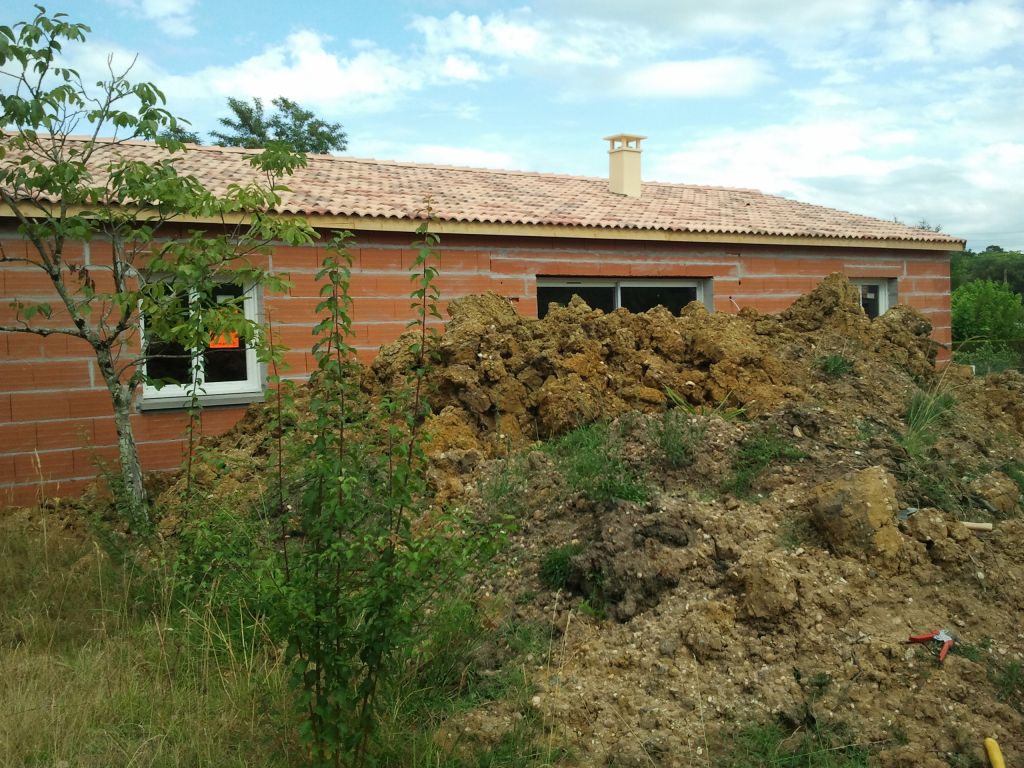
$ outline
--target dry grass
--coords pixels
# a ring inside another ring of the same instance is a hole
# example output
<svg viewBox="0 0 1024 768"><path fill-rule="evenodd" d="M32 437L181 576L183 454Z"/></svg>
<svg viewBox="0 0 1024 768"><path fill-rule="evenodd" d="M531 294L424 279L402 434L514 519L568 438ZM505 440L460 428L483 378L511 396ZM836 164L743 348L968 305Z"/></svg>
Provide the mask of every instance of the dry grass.
<svg viewBox="0 0 1024 768"><path fill-rule="evenodd" d="M0 766L66 766L73 768L120 766L284 766L301 764L302 750L293 742L289 686L277 658L264 652L260 624L249 616L216 616L209 610L190 611L170 610L157 580L112 563L89 539L39 522L0 517Z"/></svg>

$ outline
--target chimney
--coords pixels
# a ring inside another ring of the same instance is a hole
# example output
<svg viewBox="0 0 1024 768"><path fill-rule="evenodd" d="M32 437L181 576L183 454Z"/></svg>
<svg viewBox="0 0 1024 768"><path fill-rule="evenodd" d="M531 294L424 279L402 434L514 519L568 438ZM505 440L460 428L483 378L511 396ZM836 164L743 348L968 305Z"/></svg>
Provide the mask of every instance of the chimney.
<svg viewBox="0 0 1024 768"><path fill-rule="evenodd" d="M637 198L641 197L641 153L640 142L648 137L629 134L617 134L605 138L609 143L609 190L614 193Z"/></svg>

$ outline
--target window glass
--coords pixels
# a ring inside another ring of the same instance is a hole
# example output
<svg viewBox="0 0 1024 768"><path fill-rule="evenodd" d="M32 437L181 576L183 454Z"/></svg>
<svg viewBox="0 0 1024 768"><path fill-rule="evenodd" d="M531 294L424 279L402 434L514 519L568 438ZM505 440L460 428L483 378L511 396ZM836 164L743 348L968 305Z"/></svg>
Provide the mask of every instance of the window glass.
<svg viewBox="0 0 1024 768"><path fill-rule="evenodd" d="M592 308L610 312L615 309L615 288L611 286L594 286L578 285L576 286L538 286L538 317L543 318L547 313L549 304L567 305L574 295L578 295Z"/></svg>
<svg viewBox="0 0 1024 768"><path fill-rule="evenodd" d="M860 286L862 307L869 318L875 318L879 316L881 304L881 293L882 285L871 283L862 283Z"/></svg>
<svg viewBox="0 0 1024 768"><path fill-rule="evenodd" d="M691 302L697 300L697 288L693 286L633 286L624 283L620 289L620 306L635 313L646 311L660 305L666 308L674 315L678 315L681 309Z"/></svg>
<svg viewBox="0 0 1024 768"><path fill-rule="evenodd" d="M191 375L192 355L180 344L155 338L149 339L148 358L146 364L147 375L154 379L158 379L167 384L176 384L183 385L191 382ZM171 313L174 318L180 317L183 322L187 312L186 303L182 299L178 299L172 307Z"/></svg>
<svg viewBox="0 0 1024 768"><path fill-rule="evenodd" d="M218 382L245 381L247 377L247 357L245 343L236 333L228 333L212 339L209 347L205 350L203 363L204 381L212 383ZM241 287L233 285L224 285L218 287L215 297L216 302L222 304L240 299L243 294Z"/></svg>

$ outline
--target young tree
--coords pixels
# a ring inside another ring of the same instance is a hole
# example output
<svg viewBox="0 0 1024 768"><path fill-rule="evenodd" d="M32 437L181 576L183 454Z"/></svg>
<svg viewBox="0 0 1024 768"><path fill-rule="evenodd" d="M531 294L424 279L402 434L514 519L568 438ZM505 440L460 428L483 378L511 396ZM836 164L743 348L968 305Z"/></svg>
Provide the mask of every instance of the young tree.
<svg viewBox="0 0 1024 768"><path fill-rule="evenodd" d="M262 100L254 97L252 105L239 99L228 97L228 106L234 117L220 118L219 122L228 132L212 131L211 135L217 145L250 148L266 147L272 142L282 142L294 151L307 153L326 154L333 150L342 152L347 146L347 137L340 123L328 123L284 96L271 100L277 111L268 118L265 114Z"/></svg>
<svg viewBox="0 0 1024 768"><path fill-rule="evenodd" d="M236 334L248 343L260 344L260 328L242 315L236 302L209 302L217 287L226 281L245 288L280 283L249 260L274 240L301 245L316 235L303 220L267 214L278 202L279 180L304 162L304 157L277 146L253 158L253 182L231 185L225 195L213 194L191 176L178 172L183 146L160 132L178 130L179 122L164 107L164 95L152 83L133 83L110 66L109 78L89 88L76 71L58 64L64 43L83 43L89 27L40 10L33 20L0 27L1 123L14 130L0 137L0 203L15 220L27 247L0 252L0 263L39 269L52 285L53 301L14 299L12 320L0 326L0 333L68 336L90 346L111 398L118 439L121 476L133 523L147 523L147 501L130 416L139 386L147 381L146 364L158 350L181 349L193 368L202 349L221 334ZM168 152L163 160L148 162L129 159L121 148L130 139L153 140ZM176 238L165 224L200 219L220 224ZM104 258L83 259L78 244L103 243ZM87 139L68 138L81 127L89 127ZM195 374L194 385L201 393L201 374ZM140 333L140 319L145 318L145 334Z"/></svg>

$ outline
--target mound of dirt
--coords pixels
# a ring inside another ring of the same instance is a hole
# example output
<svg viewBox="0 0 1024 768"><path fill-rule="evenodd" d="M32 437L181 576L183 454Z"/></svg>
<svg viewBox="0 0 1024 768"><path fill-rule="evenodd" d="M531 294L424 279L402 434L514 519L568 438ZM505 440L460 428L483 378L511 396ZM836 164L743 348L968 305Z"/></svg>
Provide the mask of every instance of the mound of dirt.
<svg viewBox="0 0 1024 768"><path fill-rule="evenodd" d="M436 361L429 374L429 471L437 502L474 506L489 514L488 479L515 473L523 491L500 501L520 510L520 527L495 574L480 582L481 592L504 599L511 620L552 625L562 636L531 674L539 692L530 705L584 765L704 765L721 759L704 751L751 722L780 721L797 730L834 728L873 753L882 766L983 765L982 738L999 738L1009 764L1024 759L1024 592L1024 521L1020 517L1020 481L1024 476L1024 377L1014 373L979 379L954 364L937 371L930 323L913 309L898 306L874 321L864 316L857 289L835 274L780 315L710 313L693 303L677 317L660 308L639 314L593 310L577 299L540 320L520 317L505 299L490 294L451 301L451 320L432 348ZM558 460L537 444L599 419L610 421L624 461L648 484L647 502L594 501L569 484ZM211 445L251 471L272 455L269 408L264 406ZM387 347L362 375L368 397L403 386L413 365L408 336ZM447 730L492 742L525 715L511 707L493 707L453 719ZM687 461L668 461L665 409L683 404L693 443ZM910 634L945 628L957 634L955 652L939 665L930 646L905 644ZM572 545L565 586L554 591L540 579L540 565L550 551ZM915 396L946 404L933 419L908 424L907 403ZM217 497L220 479L200 477L203 493ZM971 531L963 520L994 522L992 532Z"/></svg>

